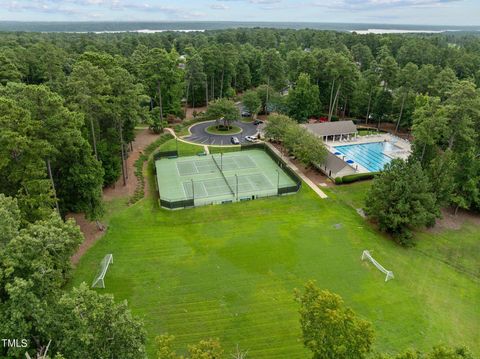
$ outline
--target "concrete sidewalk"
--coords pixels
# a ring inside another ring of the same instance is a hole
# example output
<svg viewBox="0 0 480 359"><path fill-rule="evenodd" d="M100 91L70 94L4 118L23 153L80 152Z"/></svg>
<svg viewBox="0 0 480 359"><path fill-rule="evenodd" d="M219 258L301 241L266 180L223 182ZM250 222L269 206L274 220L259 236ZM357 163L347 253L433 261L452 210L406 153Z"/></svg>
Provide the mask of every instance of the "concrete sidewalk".
<svg viewBox="0 0 480 359"><path fill-rule="evenodd" d="M320 198L325 199L329 197L313 182L307 177L291 162L289 158L285 156L276 148L271 144L267 142L265 142L268 147L273 151L288 164L303 181L304 181Z"/></svg>
<svg viewBox="0 0 480 359"><path fill-rule="evenodd" d="M329 197L313 182L307 177L291 162L289 158L285 156L276 148L271 144L266 142L264 143L281 158L285 161L306 184L321 198L325 199ZM169 132L177 139L186 143L190 143L190 142L177 137L173 129L169 128L164 128ZM198 145L199 144L193 143L192 144Z"/></svg>

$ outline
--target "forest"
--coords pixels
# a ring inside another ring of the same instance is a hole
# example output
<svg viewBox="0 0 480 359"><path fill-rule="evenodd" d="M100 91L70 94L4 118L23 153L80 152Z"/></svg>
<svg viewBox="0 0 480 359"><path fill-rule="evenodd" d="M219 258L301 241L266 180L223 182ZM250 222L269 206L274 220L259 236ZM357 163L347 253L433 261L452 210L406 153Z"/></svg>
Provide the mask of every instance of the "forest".
<svg viewBox="0 0 480 359"><path fill-rule="evenodd" d="M251 113L287 115L299 123L322 116L333 122L347 118L374 127L389 123L393 131L413 136L414 156L421 168L411 172L410 181L415 181L421 171L422 183L430 183L436 207L446 206L475 211L480 210L480 36L474 34L390 35L362 35L329 31L274 29L232 29L194 33L170 32L151 34L0 33L0 212L0 248L5 249L0 256L0 317L10 318L0 325L0 332L14 328L28 337L38 339L38 347L43 349L52 330L65 339L64 348L72 351L70 358L83 357L73 353L75 338L68 341L69 326L57 317L62 314L72 322L90 320L68 310L75 302L83 300L108 307L110 298L99 300L84 287L62 296L59 291L68 279L68 259L81 241L80 234L71 224L51 215L55 210L64 218L67 213L85 213L90 221L99 221L103 216L102 189L115 184L125 170L125 161L138 124L148 124L154 131L162 131L165 126L182 123L187 107L201 108L218 99L244 100ZM41 312L46 314L55 302L57 327L49 327L48 322L14 310L26 292ZM132 319L132 328L118 329L119 352L123 352L122 336L130 336L131 343L143 342L144 333L135 329L138 324ZM61 245L52 238L52 250L41 247L35 234L50 232L70 239ZM104 317L131 320L123 305L116 305ZM50 276L38 277L46 269L35 261L34 248L38 249L47 263L51 263ZM27 268L18 259L24 254L32 261ZM122 357L139 357L137 352Z"/></svg>
<svg viewBox="0 0 480 359"><path fill-rule="evenodd" d="M435 145L445 147L466 146L465 141L455 141L454 136L468 136L468 131L478 133L479 123L472 127L460 118L471 115L479 108L469 102L479 102L476 88L480 83L480 38L474 35L367 35L307 30L235 29L201 33L121 34L75 34L3 33L0 39L0 70L2 118L2 172L9 173L0 180L1 192L18 198L20 207L28 220L40 219L43 212L51 207L56 196L61 213L84 211L92 219L97 219L102 211L100 198L101 188L115 183L122 171L122 161L134 136L134 127L138 122L154 123L157 127L184 115L185 99L191 107L199 107L217 98L233 98L246 90L255 89L262 102L262 111L287 113L301 123L314 116L326 116L330 121L345 117L362 119L367 123L392 122L397 129L413 129L424 161L431 161ZM462 163L474 162L475 149L471 154L462 147ZM441 112L442 120L427 118L433 111ZM439 131L424 131L432 126L442 127ZM459 201L462 207L470 207L465 198ZM290 90L289 96L280 95Z"/></svg>
<svg viewBox="0 0 480 359"><path fill-rule="evenodd" d="M372 124L391 122L396 129L413 130L424 162L431 161L435 147L467 146L465 141L455 140L455 136L468 136L468 131L478 133L479 123L472 127L460 118L474 114L478 109L478 89L480 82L480 38L474 35L369 35L307 30L234 29L199 33L122 34L2 33L0 40L0 70L2 118L2 172L9 173L0 180L1 192L18 198L20 207L28 220L41 219L43 211L50 209L56 196L61 213L84 211L93 221L103 212L100 199L101 188L115 183L122 171L122 162L134 137L134 128L137 123L151 123L161 128L168 121L184 116L185 99L191 107L203 106L209 101L224 97L233 98L247 90L255 89L262 102L261 111L286 113L301 123L311 117L325 116L332 120L345 117L359 119ZM463 163L473 162L479 146L472 142L472 154L462 148ZM456 200L463 207L470 207L465 198ZM432 126L442 127L437 131L424 131ZM428 118L435 110L442 114ZM289 96L280 95L290 90Z"/></svg>

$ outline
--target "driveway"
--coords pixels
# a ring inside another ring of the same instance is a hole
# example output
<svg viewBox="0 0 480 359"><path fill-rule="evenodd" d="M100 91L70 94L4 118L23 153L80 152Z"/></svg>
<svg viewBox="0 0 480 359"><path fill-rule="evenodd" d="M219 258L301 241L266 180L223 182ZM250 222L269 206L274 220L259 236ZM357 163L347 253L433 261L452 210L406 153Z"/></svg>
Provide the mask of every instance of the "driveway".
<svg viewBox="0 0 480 359"><path fill-rule="evenodd" d="M196 143L206 145L232 145L230 141L231 137L234 136L238 138L241 143L246 143L245 136L254 136L257 132L257 126L252 123L246 123L239 121L232 122L234 125L240 127L242 130L242 132L234 135L224 135L210 134L206 132L206 128L207 128L213 124L215 124L215 121L206 121L208 122L203 122L193 125L190 129L191 135L184 137L185 140Z"/></svg>

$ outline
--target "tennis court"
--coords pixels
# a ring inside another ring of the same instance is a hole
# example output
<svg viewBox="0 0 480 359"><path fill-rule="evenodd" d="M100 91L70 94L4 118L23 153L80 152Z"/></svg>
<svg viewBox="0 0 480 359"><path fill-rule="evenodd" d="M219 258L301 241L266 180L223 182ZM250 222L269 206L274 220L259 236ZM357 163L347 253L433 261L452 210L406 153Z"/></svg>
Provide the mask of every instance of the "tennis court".
<svg viewBox="0 0 480 359"><path fill-rule="evenodd" d="M160 159L155 162L156 174L161 206L168 208L181 208L193 206L234 202L284 194L297 191L300 182L284 163L275 160L262 149L252 149L244 151L202 156L195 156L175 158L173 157Z"/></svg>

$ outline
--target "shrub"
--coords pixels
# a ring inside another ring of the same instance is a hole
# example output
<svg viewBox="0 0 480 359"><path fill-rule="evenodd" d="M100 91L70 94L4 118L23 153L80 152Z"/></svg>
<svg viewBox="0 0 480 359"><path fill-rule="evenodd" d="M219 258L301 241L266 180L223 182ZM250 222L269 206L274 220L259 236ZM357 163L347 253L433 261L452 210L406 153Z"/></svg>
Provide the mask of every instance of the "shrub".
<svg viewBox="0 0 480 359"><path fill-rule="evenodd" d="M135 169L134 173L138 181L137 186L133 195L129 200L129 204L133 204L137 202L144 197L144 193L145 181L143 173L143 168L145 161L147 161L150 155L161 145L167 141L173 138L173 137L170 133L166 133L161 135L157 140L152 143L145 149L144 153L139 156L134 165Z"/></svg>
<svg viewBox="0 0 480 359"><path fill-rule="evenodd" d="M364 180L370 180L374 178L379 173L377 172L372 172L368 173L363 173L348 175L343 177L342 179L342 183L346 184Z"/></svg>
<svg viewBox="0 0 480 359"><path fill-rule="evenodd" d="M339 185L343 183L343 178L341 177L336 177L335 180L335 184Z"/></svg>

